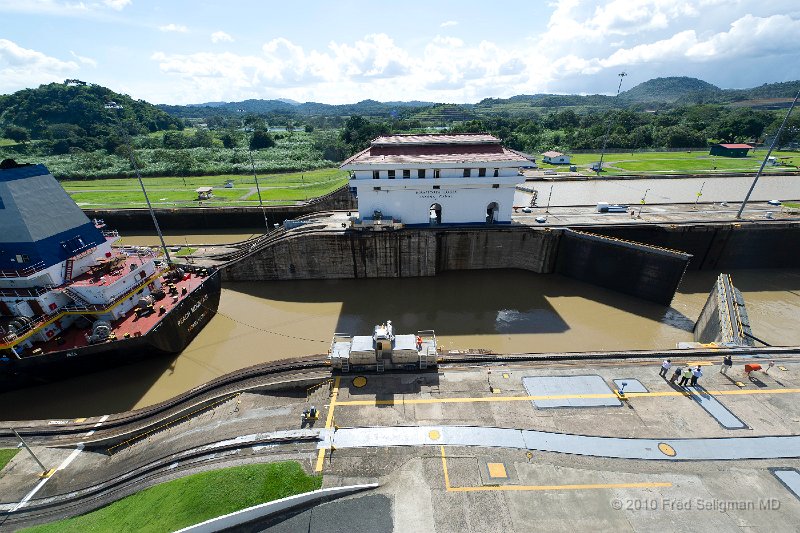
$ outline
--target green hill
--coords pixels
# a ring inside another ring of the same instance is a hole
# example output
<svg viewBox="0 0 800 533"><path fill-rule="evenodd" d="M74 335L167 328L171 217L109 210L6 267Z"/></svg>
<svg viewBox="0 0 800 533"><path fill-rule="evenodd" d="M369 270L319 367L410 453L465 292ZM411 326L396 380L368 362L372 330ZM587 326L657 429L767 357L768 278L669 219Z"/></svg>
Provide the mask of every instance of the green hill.
<svg viewBox="0 0 800 533"><path fill-rule="evenodd" d="M32 138L63 144L67 148L93 149L103 145L108 138L121 136L123 124L131 135L173 129L182 129L182 122L143 100L134 100L128 96L98 85L85 83L79 80L67 80L63 83L53 83L0 96L0 131L11 126L27 130ZM119 108L108 109L109 102L114 102Z"/></svg>
<svg viewBox="0 0 800 533"><path fill-rule="evenodd" d="M619 94L621 99L627 103L648 102L671 103L675 102L686 103L709 103L717 100L722 91L719 87L699 79L688 77L667 77L651 79Z"/></svg>

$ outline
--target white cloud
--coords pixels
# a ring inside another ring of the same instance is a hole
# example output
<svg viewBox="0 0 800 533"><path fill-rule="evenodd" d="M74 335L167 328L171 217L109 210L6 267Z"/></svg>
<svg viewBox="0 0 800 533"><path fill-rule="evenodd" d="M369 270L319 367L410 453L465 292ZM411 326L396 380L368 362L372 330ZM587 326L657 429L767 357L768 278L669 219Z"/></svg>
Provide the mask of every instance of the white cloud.
<svg viewBox="0 0 800 533"><path fill-rule="evenodd" d="M223 31L217 31L211 34L211 40L213 43L226 42L233 42L234 40L232 36L227 33Z"/></svg>
<svg viewBox="0 0 800 533"><path fill-rule="evenodd" d="M188 28L183 25L179 25L172 23L169 24L160 26L159 25L158 29L163 32L173 32L184 33L188 32Z"/></svg>
<svg viewBox="0 0 800 533"><path fill-rule="evenodd" d="M103 0L104 4L112 9L119 11L123 9L127 6L131 4L131 0Z"/></svg>
<svg viewBox="0 0 800 533"><path fill-rule="evenodd" d="M440 27L450 27L458 25L458 21L450 20L443 22L440 25Z"/></svg>
<svg viewBox="0 0 800 533"><path fill-rule="evenodd" d="M29 87L44 83L62 80L64 76L72 75L79 70L78 64L72 61L63 61L35 50L24 48L7 39L0 39L0 92L13 92L22 87Z"/></svg>
<svg viewBox="0 0 800 533"><path fill-rule="evenodd" d="M77 55L74 51L70 51L70 54L82 64L90 66L96 69L97 65L97 61L91 58L83 56Z"/></svg>
<svg viewBox="0 0 800 533"><path fill-rule="evenodd" d="M66 0L0 0L0 12L12 12L65 17L102 17L105 11L106 15L109 9L115 11L120 11L130 4L132 0L104 0L100 1Z"/></svg>

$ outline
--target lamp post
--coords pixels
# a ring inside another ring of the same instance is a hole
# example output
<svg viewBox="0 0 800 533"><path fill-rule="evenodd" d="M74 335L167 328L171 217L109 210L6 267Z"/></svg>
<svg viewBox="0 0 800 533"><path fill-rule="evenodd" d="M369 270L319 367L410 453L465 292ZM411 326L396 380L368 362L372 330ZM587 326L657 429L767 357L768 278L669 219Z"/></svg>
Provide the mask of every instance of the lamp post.
<svg viewBox="0 0 800 533"><path fill-rule="evenodd" d="M611 121L609 120L604 138L603 145L602 145L600 162L599 162L597 170L598 177L602 171L602 167L604 156L611 127ZM618 74L620 79L617 92L616 91L615 101L620 92L623 79L628 74L624 71Z"/></svg>
<svg viewBox="0 0 800 533"><path fill-rule="evenodd" d="M791 113L795 106L800 95L800 91L798 91L773 140L768 151L763 160L751 186L748 191L745 198L740 207L735 218L740 219L747 203L755 187L772 152L778 141Z"/></svg>
<svg viewBox="0 0 800 533"><path fill-rule="evenodd" d="M172 261L150 201L141 176L138 165L135 159L132 142L130 136L117 116L118 123L124 134L128 149L129 158L143 193L150 214L162 246L167 261L170 265ZM120 110L124 107L112 101L103 106L107 109Z"/></svg>
<svg viewBox="0 0 800 533"><path fill-rule="evenodd" d="M650 189L646 189L644 194L640 202L640 209L637 218L641 218L641 214L644 206L646 202L646 196Z"/></svg>
<svg viewBox="0 0 800 533"><path fill-rule="evenodd" d="M254 159L252 154L252 150L250 147L249 152L249 157L257 191L258 199L260 208L265 222L265 226L269 231L269 225L267 217L264 208L258 180L254 164Z"/></svg>

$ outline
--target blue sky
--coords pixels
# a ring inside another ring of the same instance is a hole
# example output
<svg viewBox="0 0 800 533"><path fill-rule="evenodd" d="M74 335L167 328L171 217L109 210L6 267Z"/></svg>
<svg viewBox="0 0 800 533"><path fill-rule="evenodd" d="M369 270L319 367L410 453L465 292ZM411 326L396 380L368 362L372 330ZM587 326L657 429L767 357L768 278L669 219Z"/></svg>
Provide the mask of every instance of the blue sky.
<svg viewBox="0 0 800 533"><path fill-rule="evenodd" d="M264 98L282 98L330 103L348 103L363 100L423 100L441 102L476 102L483 98L539 93L615 93L619 72L627 71L622 90L657 76L694 76L725 88L753 87L765 83L800 79L800 3L796 0L578 0L481 2L468 0L382 2L338 1L275 2L248 0L208 1L88 0L0 0L0 94L72 77L99 84L150 102L179 104Z"/></svg>

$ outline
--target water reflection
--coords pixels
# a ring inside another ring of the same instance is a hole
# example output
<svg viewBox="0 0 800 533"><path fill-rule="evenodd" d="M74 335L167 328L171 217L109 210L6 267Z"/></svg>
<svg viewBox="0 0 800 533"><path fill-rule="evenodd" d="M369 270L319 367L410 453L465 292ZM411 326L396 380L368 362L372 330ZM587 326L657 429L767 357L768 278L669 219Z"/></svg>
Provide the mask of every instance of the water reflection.
<svg viewBox="0 0 800 533"><path fill-rule="evenodd" d="M151 359L127 366L51 384L0 395L0 419L73 418L117 412L162 401L229 371L266 361L326 352L334 331L368 335L375 323L392 320L399 333L435 328L440 344L449 349L485 348L501 353L673 348L678 341L691 340L693 321L701 310L716 275L708 272L688 272L669 308L558 276L537 275L526 271L488 271L449 272L434 278L233 283L224 286L219 313L179 357ZM734 284L743 291L755 336L775 345L800 345L800 329L796 325L800 303L800 270L751 270L732 273Z"/></svg>

